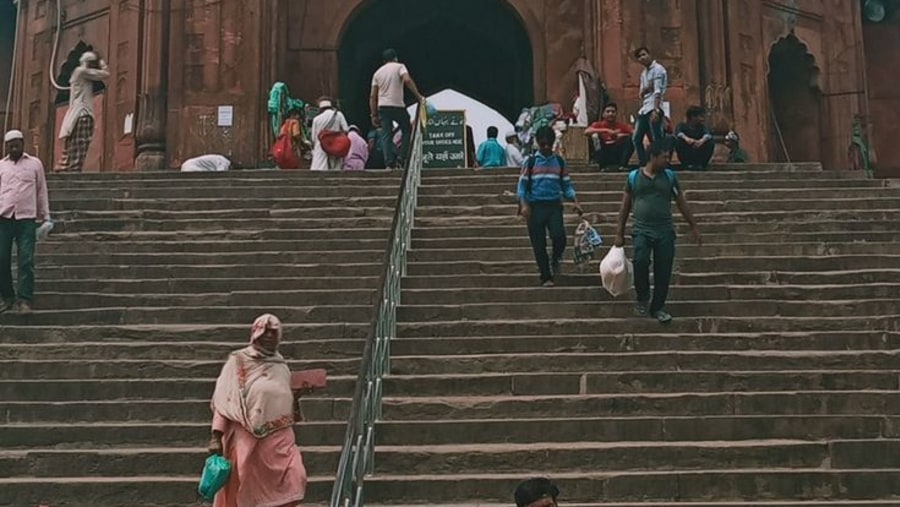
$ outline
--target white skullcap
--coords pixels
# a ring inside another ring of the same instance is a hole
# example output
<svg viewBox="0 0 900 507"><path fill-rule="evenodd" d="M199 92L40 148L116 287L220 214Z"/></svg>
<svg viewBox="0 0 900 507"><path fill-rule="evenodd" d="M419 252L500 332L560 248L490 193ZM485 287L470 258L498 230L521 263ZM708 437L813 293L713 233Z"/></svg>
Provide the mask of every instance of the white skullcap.
<svg viewBox="0 0 900 507"><path fill-rule="evenodd" d="M86 51L88 52L83 53L79 60L80 64L84 64L87 62L98 60L98 55L94 52L90 51Z"/></svg>
<svg viewBox="0 0 900 507"><path fill-rule="evenodd" d="M739 141L740 139L739 135L734 131L729 131L726 136L725 139L731 141Z"/></svg>
<svg viewBox="0 0 900 507"><path fill-rule="evenodd" d="M512 131L508 131L505 137L505 139L507 139L514 137L518 137L517 136L516 132Z"/></svg>
<svg viewBox="0 0 900 507"><path fill-rule="evenodd" d="M24 134L19 130L10 130L5 134L4 138L4 142L9 142L15 140L24 140Z"/></svg>
<svg viewBox="0 0 900 507"><path fill-rule="evenodd" d="M327 100L321 100L318 105L320 109L324 109L333 107L333 105L331 101Z"/></svg>

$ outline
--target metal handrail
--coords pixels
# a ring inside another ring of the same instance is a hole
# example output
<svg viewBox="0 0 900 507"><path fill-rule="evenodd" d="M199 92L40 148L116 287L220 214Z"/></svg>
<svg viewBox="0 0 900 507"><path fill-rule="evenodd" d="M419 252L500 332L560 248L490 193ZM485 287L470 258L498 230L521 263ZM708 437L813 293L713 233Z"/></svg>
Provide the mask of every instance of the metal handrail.
<svg viewBox="0 0 900 507"><path fill-rule="evenodd" d="M401 280L406 272L407 253L409 249L422 167L422 121L415 121L409 161L406 167L395 207L383 271L379 282L380 296L375 305L370 332L366 340L344 441L331 497L330 507L360 507L364 505L364 478L374 472L375 427L382 414L382 399L383 379L390 371L390 342L396 335L396 318L400 297ZM420 104L415 115L420 119L425 112Z"/></svg>

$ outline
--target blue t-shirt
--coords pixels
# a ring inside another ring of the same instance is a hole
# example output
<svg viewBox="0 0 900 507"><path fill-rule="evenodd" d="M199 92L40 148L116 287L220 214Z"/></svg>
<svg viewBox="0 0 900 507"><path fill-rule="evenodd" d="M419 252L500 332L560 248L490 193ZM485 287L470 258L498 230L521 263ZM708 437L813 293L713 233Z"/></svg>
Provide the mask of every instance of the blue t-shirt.
<svg viewBox="0 0 900 507"><path fill-rule="evenodd" d="M480 144L477 151L477 159L480 166L485 168L496 167L504 167L506 164L506 151L499 143L496 138L490 138Z"/></svg>

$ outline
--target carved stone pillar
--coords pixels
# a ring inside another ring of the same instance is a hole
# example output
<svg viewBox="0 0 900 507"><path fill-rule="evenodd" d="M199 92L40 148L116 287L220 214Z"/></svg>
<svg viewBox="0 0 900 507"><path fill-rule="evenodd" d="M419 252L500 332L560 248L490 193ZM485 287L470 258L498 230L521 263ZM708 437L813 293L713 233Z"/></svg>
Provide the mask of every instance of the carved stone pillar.
<svg viewBox="0 0 900 507"><path fill-rule="evenodd" d="M142 14L142 46L141 63L142 67L136 135L137 155L134 168L138 171L166 170L168 166L168 160L166 144L166 126L167 106L170 0L146 0L146 8Z"/></svg>
<svg viewBox="0 0 900 507"><path fill-rule="evenodd" d="M734 118L732 98L732 90L727 50L726 15L726 0L702 0L697 2L700 68L701 98L703 105L707 110L708 125L715 134L725 134L733 124Z"/></svg>

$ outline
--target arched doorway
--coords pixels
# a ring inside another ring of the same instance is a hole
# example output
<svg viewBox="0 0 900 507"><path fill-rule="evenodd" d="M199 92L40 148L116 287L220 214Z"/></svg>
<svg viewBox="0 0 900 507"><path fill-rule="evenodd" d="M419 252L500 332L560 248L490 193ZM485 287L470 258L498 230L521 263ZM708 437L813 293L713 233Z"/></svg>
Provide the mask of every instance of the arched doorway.
<svg viewBox="0 0 900 507"><path fill-rule="evenodd" d="M774 117L770 130L770 156L773 161L785 162L789 156L790 161L823 161L822 138L822 93L818 85L819 70L807 47L795 35L791 34L779 40L771 49L768 60L769 66L768 81L769 97Z"/></svg>
<svg viewBox="0 0 900 507"><path fill-rule="evenodd" d="M6 115L12 113L6 111L6 107L13 64L14 36L15 38L17 13L16 6L11 2L8 1L4 2L0 2L0 130L6 123Z"/></svg>
<svg viewBox="0 0 900 507"><path fill-rule="evenodd" d="M388 47L396 49L401 59L409 68L423 94L428 95L447 88L453 88L492 107L513 120L521 108L534 101L533 72L533 51L527 32L515 11L503 0L419 0L412 2L405 0L371 0L361 7L346 27L339 48L339 85L341 102L351 121L368 126L368 100L372 75L381 63L381 52Z"/></svg>

